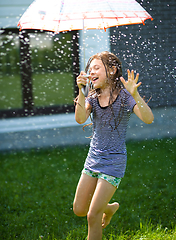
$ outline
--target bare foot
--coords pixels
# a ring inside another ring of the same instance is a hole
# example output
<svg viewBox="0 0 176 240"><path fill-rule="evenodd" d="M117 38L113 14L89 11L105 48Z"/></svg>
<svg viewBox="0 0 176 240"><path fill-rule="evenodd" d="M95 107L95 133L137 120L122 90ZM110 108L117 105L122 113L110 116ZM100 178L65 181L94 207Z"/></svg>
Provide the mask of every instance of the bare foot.
<svg viewBox="0 0 176 240"><path fill-rule="evenodd" d="M104 214L103 212L102 224L102 228L105 228L110 222L112 217L118 209L119 207L119 203L115 202L111 204L108 204L106 210Z"/></svg>

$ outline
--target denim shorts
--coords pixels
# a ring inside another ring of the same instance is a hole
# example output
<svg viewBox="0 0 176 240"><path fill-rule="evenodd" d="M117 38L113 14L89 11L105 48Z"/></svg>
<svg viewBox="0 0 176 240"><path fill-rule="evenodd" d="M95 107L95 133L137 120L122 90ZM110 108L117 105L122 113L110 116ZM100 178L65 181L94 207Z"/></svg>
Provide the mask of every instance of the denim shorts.
<svg viewBox="0 0 176 240"><path fill-rule="evenodd" d="M104 179L105 180L117 188L118 188L119 185L121 181L121 178L119 178L112 176L104 174L105 173L94 172L90 170L84 168L82 171L82 173L84 173L92 177L100 179Z"/></svg>

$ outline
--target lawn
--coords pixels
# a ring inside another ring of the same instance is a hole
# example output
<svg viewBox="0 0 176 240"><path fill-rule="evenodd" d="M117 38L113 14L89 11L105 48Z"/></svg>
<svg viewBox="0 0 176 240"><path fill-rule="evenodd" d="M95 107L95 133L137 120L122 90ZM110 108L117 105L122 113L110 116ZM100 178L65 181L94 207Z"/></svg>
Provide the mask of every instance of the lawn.
<svg viewBox="0 0 176 240"><path fill-rule="evenodd" d="M42 73L33 73L32 77L33 85L33 90L34 106L38 107L41 106L51 106L56 105L73 104L74 94L74 82L73 77L71 73L61 73L53 72L51 73L47 72ZM22 97L21 80L20 75L14 74L4 75L0 74L0 109L22 108Z"/></svg>
<svg viewBox="0 0 176 240"><path fill-rule="evenodd" d="M31 60L33 90L33 98L35 107L70 104L73 104L74 94L74 81L72 71L72 65L74 64L72 60L72 47L73 41L71 32L67 33L60 33L52 37L50 33L46 33L36 33L30 34L30 52L29 60ZM0 109L10 109L23 108L22 97L21 81L20 68L22 63L20 61L20 51L18 43L19 39L19 35L11 32L7 35L0 35Z"/></svg>
<svg viewBox="0 0 176 240"><path fill-rule="evenodd" d="M76 147L71 147L48 149L37 151L10 153L0 155L1 172L0 177L0 183L1 187L0 192L0 227L1 239L9 240L9 239L32 240L46 239L57 240L77 240L86 239L87 229L86 218L81 218L74 215L72 209L72 203L76 187L88 149L88 146L78 146ZM144 239L176 239L175 217L176 209L176 193L175 189L176 183L176 152L175 148L176 144L176 139L165 139L159 140L155 140L138 142L132 141L127 143L128 155L128 163L125 176L121 183L112 200L120 202L120 208L113 218L110 225L104 231L103 240Z"/></svg>

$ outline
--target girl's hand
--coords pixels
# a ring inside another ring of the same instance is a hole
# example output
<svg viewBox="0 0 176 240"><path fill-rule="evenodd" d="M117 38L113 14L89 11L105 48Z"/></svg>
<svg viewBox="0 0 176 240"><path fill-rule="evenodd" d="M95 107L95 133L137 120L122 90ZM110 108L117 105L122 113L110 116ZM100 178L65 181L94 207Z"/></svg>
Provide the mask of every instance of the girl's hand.
<svg viewBox="0 0 176 240"><path fill-rule="evenodd" d="M83 71L82 70L80 74L77 78L77 85L79 89L83 89L81 88L87 84L87 78L88 78L85 72Z"/></svg>
<svg viewBox="0 0 176 240"><path fill-rule="evenodd" d="M137 89L141 84L141 82L137 83L138 82L139 74L137 73L135 78L134 76L134 72L132 69L131 73L129 69L127 70L128 74L128 79L126 82L125 80L122 76L120 79L126 89L132 96L136 95L137 91Z"/></svg>

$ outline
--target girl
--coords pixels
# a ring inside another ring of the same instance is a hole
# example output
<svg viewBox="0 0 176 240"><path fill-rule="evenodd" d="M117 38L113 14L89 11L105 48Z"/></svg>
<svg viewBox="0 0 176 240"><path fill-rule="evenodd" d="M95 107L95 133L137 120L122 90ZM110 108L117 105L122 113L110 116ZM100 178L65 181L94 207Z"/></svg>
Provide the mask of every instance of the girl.
<svg viewBox="0 0 176 240"><path fill-rule="evenodd" d="M102 228L104 228L109 224L112 217L119 208L119 204L115 202L111 204L109 202L118 187L122 177L124 176L126 165L126 150L125 139L127 126L130 114L134 112L144 123L151 124L154 118L151 110L145 102L140 96L137 89L142 83L138 81L139 73L134 77L134 71L128 71L128 82L122 76L122 69L120 60L112 53L106 51L95 55L90 58L86 68L86 73L82 71L77 78L77 84L79 88L79 93L75 110L75 119L80 124L84 123L92 112L93 122L93 136L90 144L90 148L85 163L77 188L73 205L73 211L78 216L87 216L88 224L88 240L102 240ZM90 74L89 79L93 85L93 89L86 99L81 90L83 86L87 84L87 72Z"/></svg>

